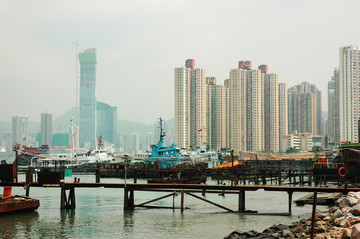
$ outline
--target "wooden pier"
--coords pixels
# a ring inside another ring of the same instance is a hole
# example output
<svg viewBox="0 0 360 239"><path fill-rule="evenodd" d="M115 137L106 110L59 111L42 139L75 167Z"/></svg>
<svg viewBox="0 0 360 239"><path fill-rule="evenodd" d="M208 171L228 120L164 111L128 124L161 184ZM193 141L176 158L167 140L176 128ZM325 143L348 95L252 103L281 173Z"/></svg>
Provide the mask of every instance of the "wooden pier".
<svg viewBox="0 0 360 239"><path fill-rule="evenodd" d="M193 184L151 184L129 183L70 183L50 184L38 183L34 182L30 183L22 182L1 182L0 186L25 187L41 187L45 188L52 187L58 187L61 191L61 209L76 209L75 190L77 188L97 188L101 187L106 188L117 188L124 189L124 210L133 210L138 207L159 208L164 208L164 207L152 206L148 205L151 203L169 197L181 196L180 209L182 212L185 208L184 195L188 195L225 210L229 212L233 212L245 214L256 214L258 211L248 211L245 206L246 202L246 191L256 191L262 189L267 192L287 192L288 196L288 212L284 213L286 215L290 215L292 208L292 196L294 192L307 192L312 193L319 192L334 193L336 192L345 194L350 191L360 191L360 188L326 187L299 187L252 185L250 186L238 185L234 186L228 185L215 185ZM216 203L197 195L198 194L205 194L205 193L228 194L234 194L238 195L237 206L235 210ZM141 203L135 205L135 191L145 191L166 193L166 195ZM168 208L176 209L174 205L171 207L165 207Z"/></svg>

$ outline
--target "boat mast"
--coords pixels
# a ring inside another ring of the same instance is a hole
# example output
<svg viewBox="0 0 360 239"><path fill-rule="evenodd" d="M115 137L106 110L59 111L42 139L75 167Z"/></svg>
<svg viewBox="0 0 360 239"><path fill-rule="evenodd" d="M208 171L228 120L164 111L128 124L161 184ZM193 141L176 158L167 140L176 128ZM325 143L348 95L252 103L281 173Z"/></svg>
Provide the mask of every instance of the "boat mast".
<svg viewBox="0 0 360 239"><path fill-rule="evenodd" d="M164 138L166 134L167 133L163 132L163 128L162 124L163 120L160 116L159 120L160 118L160 128L159 126L160 130L160 141L163 142L163 138Z"/></svg>

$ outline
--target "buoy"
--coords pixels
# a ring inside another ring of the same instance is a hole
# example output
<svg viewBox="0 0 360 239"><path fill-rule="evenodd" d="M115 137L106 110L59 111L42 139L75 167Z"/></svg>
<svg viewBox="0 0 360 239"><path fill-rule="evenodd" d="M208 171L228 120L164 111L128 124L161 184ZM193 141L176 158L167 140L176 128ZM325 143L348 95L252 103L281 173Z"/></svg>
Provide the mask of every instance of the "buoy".
<svg viewBox="0 0 360 239"><path fill-rule="evenodd" d="M3 197L6 198L10 198L11 197L12 187L6 186L4 186Z"/></svg>
<svg viewBox="0 0 360 239"><path fill-rule="evenodd" d="M346 173L345 167L340 167L342 168L339 168L338 172L339 176L344 177L345 177ZM344 170L343 174L342 171L342 170Z"/></svg>

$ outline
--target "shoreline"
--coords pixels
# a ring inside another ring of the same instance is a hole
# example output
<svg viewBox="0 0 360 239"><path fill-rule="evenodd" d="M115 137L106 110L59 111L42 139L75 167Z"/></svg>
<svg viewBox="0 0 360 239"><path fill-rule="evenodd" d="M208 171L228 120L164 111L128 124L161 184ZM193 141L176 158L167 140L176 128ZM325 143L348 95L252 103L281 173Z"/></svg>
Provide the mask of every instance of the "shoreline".
<svg viewBox="0 0 360 239"><path fill-rule="evenodd" d="M336 205L325 211L316 210L314 233L314 238L360 238L360 192L350 192L345 196L343 196L337 200ZM265 239L276 238L310 238L311 233L312 217L310 216L309 218L294 222L288 225L282 224L274 225L260 232L253 230L242 232L236 230L223 238L226 239L230 239L261 238Z"/></svg>

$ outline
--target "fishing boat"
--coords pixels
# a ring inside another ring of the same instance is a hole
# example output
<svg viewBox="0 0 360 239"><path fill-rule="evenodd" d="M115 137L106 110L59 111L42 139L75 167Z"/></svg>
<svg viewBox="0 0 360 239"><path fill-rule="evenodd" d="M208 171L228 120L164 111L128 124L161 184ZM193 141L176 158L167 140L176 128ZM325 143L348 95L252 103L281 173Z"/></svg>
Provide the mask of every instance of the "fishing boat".
<svg viewBox="0 0 360 239"><path fill-rule="evenodd" d="M152 145L152 152L148 159L144 161L147 164L156 165L161 169L165 169L174 167L176 165L185 161L190 162L192 162L192 160L181 153L181 149L173 144L170 146L164 146L164 138L166 135L164 131L163 130L163 124L162 126L163 121L161 117L160 118L160 137L159 141L156 145Z"/></svg>

